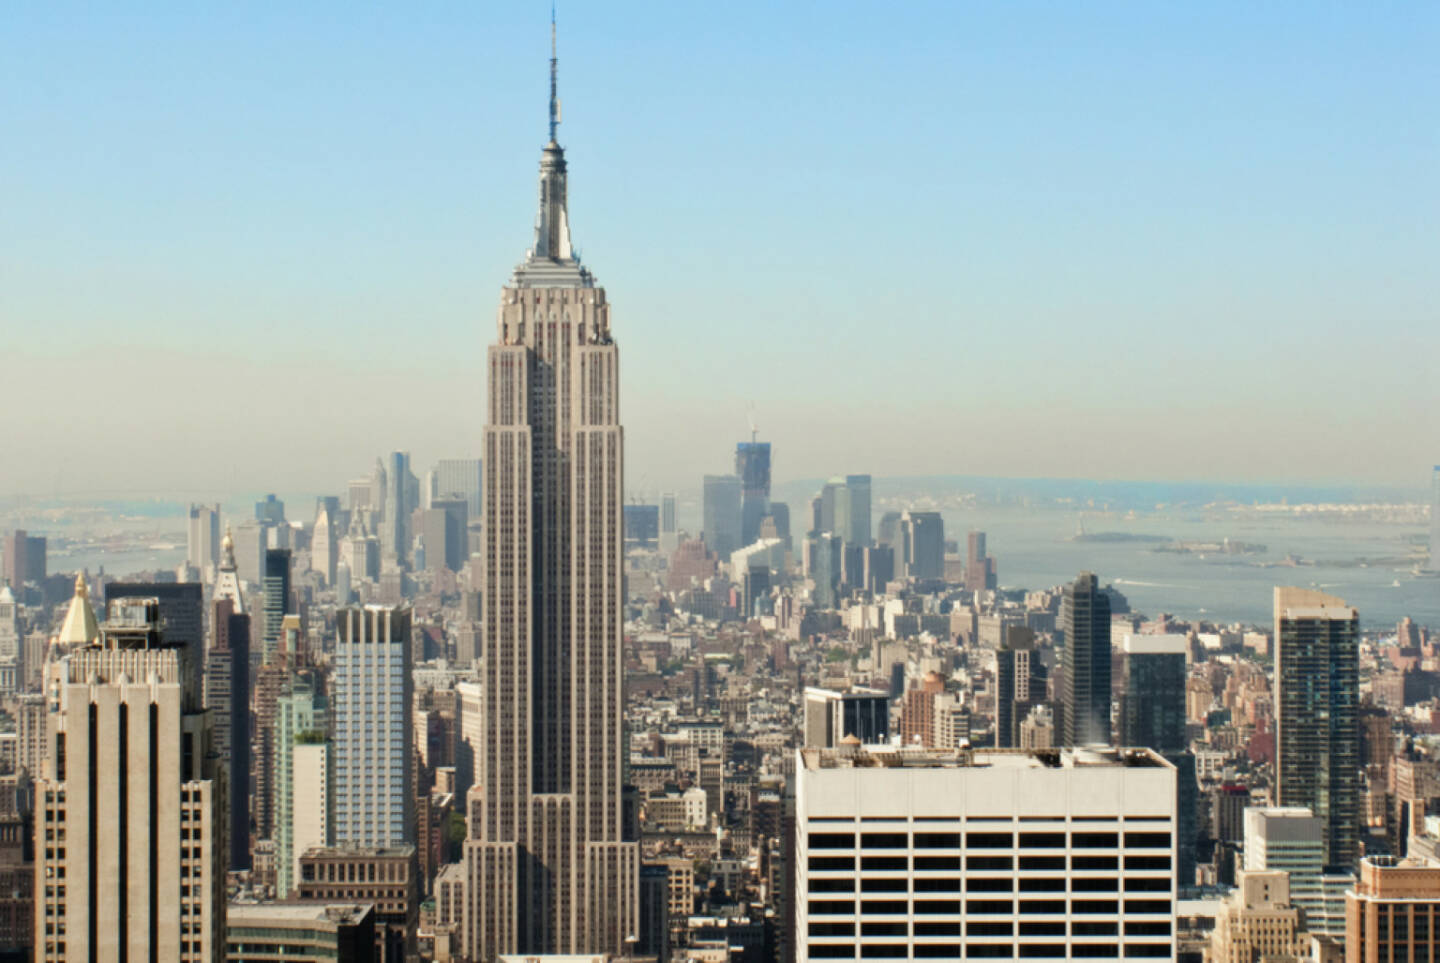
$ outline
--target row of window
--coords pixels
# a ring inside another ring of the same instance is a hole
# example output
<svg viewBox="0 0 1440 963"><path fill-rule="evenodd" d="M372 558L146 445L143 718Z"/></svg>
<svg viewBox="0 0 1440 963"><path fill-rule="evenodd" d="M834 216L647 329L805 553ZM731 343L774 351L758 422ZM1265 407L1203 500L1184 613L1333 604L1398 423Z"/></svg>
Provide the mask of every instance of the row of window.
<svg viewBox="0 0 1440 963"><path fill-rule="evenodd" d="M864 915L958 915L962 912L960 900L917 900L913 904L913 910L907 908L907 901L865 901ZM964 901L963 912L968 915L1016 915L1017 902L1010 899L972 899ZM1069 915L1114 915L1120 912L1120 899L1074 899L1069 900ZM1018 900L1018 914L1023 915L1066 915L1068 902L1064 899L1022 899ZM1147 914L1170 914L1172 905L1168 899L1126 898L1123 902L1126 915ZM809 904L809 915L854 915L853 903L818 903L821 908L817 913L817 900ZM812 928L817 925L853 927L853 922L837 921L820 924L812 923Z"/></svg>
<svg viewBox="0 0 1440 963"><path fill-rule="evenodd" d="M964 849L1114 849L1119 847L1122 834L1115 832L1076 831L1068 833L1060 831L1022 832L1017 834L1008 832L968 832L963 834ZM861 832L857 846L855 833L814 832L808 835L808 849L960 849L962 844L962 833L956 832ZM1126 849L1169 849L1174 844L1169 832L1124 832L1123 842Z"/></svg>
<svg viewBox="0 0 1440 963"><path fill-rule="evenodd" d="M864 871L958 871L963 867L959 854L952 856L929 856L917 855L912 858L904 855L890 856L860 856L859 868ZM1009 871L1016 868L1022 871L1066 871L1067 857L1063 855L1047 856L983 856L969 855L964 862L970 871ZM857 859L853 856L822 856L810 855L807 864L810 872L855 871ZM1123 864L1126 871L1169 871L1171 864L1170 856L1125 855ZM1068 868L1075 870L1116 870L1119 865L1116 856L1086 856L1076 855L1068 858Z"/></svg>
<svg viewBox="0 0 1440 963"><path fill-rule="evenodd" d="M1118 936L1120 923L1116 921L1076 921L1068 923L1064 921L1020 921L1018 927L1020 936L1087 937ZM961 935L961 923L957 921L876 921L860 923L859 935L865 937L902 936L929 937ZM1170 937L1170 925L1168 921L1129 920L1124 923L1124 935L1128 937ZM855 937L856 931L854 922L810 922L808 928L809 937ZM1011 921L995 922L970 921L967 927L969 936L1008 937L1016 935Z"/></svg>
<svg viewBox="0 0 1440 963"><path fill-rule="evenodd" d="M858 947L858 955L862 959L878 958L953 959L964 957L974 959L1059 959L1074 958L1117 958L1121 956L1121 945L1112 943L1066 944L990 944L980 943L964 944L954 943L909 945L905 944L865 944ZM857 946L847 944L812 944L807 947L809 959L856 959ZM1167 943L1126 943L1123 948L1125 958L1169 958L1171 946Z"/></svg>

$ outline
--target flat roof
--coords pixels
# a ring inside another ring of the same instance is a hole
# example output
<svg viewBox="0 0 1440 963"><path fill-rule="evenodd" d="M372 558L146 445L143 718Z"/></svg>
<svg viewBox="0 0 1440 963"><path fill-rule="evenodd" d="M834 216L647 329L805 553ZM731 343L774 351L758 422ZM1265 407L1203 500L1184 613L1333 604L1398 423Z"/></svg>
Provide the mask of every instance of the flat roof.
<svg viewBox="0 0 1440 963"><path fill-rule="evenodd" d="M236 923L249 924L262 921L269 922L333 922L358 921L374 909L374 903L325 902L306 901L302 902L229 902L226 908L226 921L228 926Z"/></svg>
<svg viewBox="0 0 1440 963"><path fill-rule="evenodd" d="M806 748L801 750L802 764L809 770L867 768L993 768L1016 769L1068 769L1085 767L1164 768L1172 766L1151 749L1099 746L1062 749L1023 750L1019 749L934 750L884 745L870 745L833 748Z"/></svg>
<svg viewBox="0 0 1440 963"><path fill-rule="evenodd" d="M1151 635L1127 634L1122 637L1121 650L1127 654L1155 654L1186 655L1188 648L1188 636L1181 634L1161 634Z"/></svg>

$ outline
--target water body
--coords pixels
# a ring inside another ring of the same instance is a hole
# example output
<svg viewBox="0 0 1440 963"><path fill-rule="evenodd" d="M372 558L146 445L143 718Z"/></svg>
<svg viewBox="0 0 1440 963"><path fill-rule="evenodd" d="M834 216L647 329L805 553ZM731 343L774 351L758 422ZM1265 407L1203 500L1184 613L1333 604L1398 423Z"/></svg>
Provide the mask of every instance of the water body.
<svg viewBox="0 0 1440 963"><path fill-rule="evenodd" d="M1440 579L1414 579L1408 564L1356 566L1356 559L1404 559L1412 553L1412 538L1423 533L1422 526L1323 518L1266 517L1251 513L1225 514L1151 513L1133 517L1084 515L1088 533L1112 532L1199 542L1240 541L1266 545L1265 552L1246 556L1180 554L1154 551L1158 543L1146 541L1073 541L1081 515L1075 511L983 505L969 510L944 510L947 537L958 540L963 554L966 532L974 528L987 532L988 552L995 557L1001 586L1039 589L1070 581L1082 570L1090 570L1125 594L1135 609L1153 617L1164 611L1179 617L1270 626L1273 621L1273 588L1279 584L1318 588L1358 608L1364 630L1387 630L1407 614L1419 623L1440 630ZM1312 566L1263 568L1256 563L1281 561L1289 554L1323 563Z"/></svg>

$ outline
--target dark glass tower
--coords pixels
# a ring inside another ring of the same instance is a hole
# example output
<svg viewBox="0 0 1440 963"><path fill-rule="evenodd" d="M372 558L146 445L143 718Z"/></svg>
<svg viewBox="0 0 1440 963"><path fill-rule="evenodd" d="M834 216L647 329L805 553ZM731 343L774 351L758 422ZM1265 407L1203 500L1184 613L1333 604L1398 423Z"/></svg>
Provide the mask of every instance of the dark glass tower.
<svg viewBox="0 0 1440 963"><path fill-rule="evenodd" d="M741 480L741 547L753 544L758 538L762 520L769 512L769 500L771 485L771 444L753 441L738 443L736 450L735 473Z"/></svg>
<svg viewBox="0 0 1440 963"><path fill-rule="evenodd" d="M1064 636L1063 746L1075 746L1110 743L1111 666L1110 651L1110 606L1108 596L1102 591L1094 574L1083 571L1073 584L1065 586L1062 608L1062 620Z"/></svg>
<svg viewBox="0 0 1440 963"><path fill-rule="evenodd" d="M1360 741L1358 711L1358 612L1340 599L1306 588L1275 588L1275 646L1274 701L1276 717L1276 805L1306 807L1323 822L1326 865L1352 868L1359 855L1360 784Z"/></svg>

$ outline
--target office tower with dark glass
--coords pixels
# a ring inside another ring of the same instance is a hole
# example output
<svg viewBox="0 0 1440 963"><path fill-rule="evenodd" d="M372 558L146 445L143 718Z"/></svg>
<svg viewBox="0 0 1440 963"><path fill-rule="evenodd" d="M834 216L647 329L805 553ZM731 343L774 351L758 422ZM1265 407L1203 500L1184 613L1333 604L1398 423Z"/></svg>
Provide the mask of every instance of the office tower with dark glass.
<svg viewBox="0 0 1440 963"><path fill-rule="evenodd" d="M771 443L763 443L753 440L740 443L736 447L735 472L741 483L741 547L754 543L759 537L761 521L769 512L769 499L771 484Z"/></svg>
<svg viewBox="0 0 1440 963"><path fill-rule="evenodd" d="M1322 821L1326 865L1352 869L1359 856L1360 809L1359 660L1359 613L1340 599L1308 588L1276 587L1275 592L1275 650L1274 701L1276 721L1276 804L1282 807L1306 807Z"/></svg>
<svg viewBox="0 0 1440 963"><path fill-rule="evenodd" d="M839 532L848 544L856 546L866 546L870 544L872 533L871 476L867 474L852 474L845 477L845 485L848 495L848 514L845 531Z"/></svg>
<svg viewBox="0 0 1440 963"><path fill-rule="evenodd" d="M1111 743L1111 650L1110 641L1111 619L1109 596L1102 591L1094 573L1082 572L1074 583L1065 585L1062 604L1062 620L1064 639L1063 660L1063 745L1069 747Z"/></svg>
<svg viewBox="0 0 1440 963"><path fill-rule="evenodd" d="M944 573L944 522L940 513L924 511L916 512L906 511L899 520L899 535L902 549L896 560L903 577L921 579L940 579Z"/></svg>
<svg viewBox="0 0 1440 963"><path fill-rule="evenodd" d="M217 503L210 506L192 503L189 508L187 536L187 561L201 572L202 579L208 583L220 560L220 507Z"/></svg>
<svg viewBox="0 0 1440 963"><path fill-rule="evenodd" d="M262 661L267 665L272 661L281 639L284 617L289 610L291 586L291 552L287 549L267 549L264 556L263 585Z"/></svg>
<svg viewBox="0 0 1440 963"><path fill-rule="evenodd" d="M619 360L605 292L572 247L567 210L567 165L554 133L557 115L552 54L551 129L540 163L539 208L532 247L501 292L496 343L489 347L488 409L483 436L484 547L480 557L484 608L482 648L483 734L474 758L476 785L466 801L469 818L462 949L470 958L489 960L502 953L620 954L638 930L639 843L625 839L622 798L623 731L623 431L619 421Z"/></svg>

